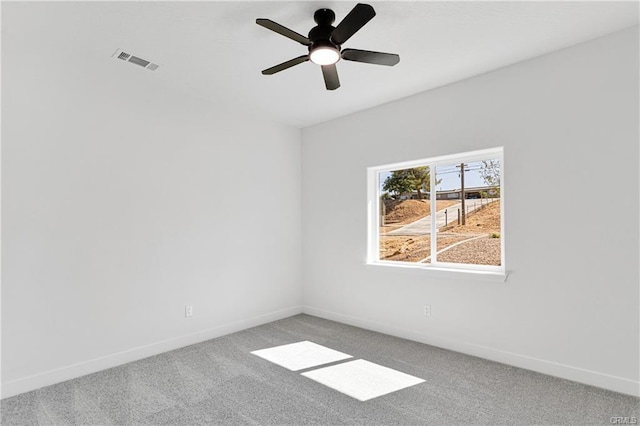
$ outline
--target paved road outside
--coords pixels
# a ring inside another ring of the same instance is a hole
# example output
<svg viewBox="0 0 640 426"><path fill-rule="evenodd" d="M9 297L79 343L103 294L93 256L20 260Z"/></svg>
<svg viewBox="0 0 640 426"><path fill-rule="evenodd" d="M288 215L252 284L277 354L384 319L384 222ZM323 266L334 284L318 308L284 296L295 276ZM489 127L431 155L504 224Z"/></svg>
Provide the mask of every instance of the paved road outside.
<svg viewBox="0 0 640 426"><path fill-rule="evenodd" d="M418 220L392 231L388 232L382 235L409 236L431 234L431 214ZM439 229L447 224L458 221L458 211L461 207L461 203L459 203L441 210L436 213L436 223L437 229ZM469 214L486 203L499 200L496 198L482 200L478 199L471 199L465 200L465 206L468 215Z"/></svg>

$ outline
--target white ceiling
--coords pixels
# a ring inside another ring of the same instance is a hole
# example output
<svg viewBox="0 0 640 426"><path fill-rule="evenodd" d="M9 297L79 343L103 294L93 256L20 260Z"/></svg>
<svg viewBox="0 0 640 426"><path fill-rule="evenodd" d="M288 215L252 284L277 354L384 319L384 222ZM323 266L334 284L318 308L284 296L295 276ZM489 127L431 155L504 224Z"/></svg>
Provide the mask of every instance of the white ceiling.
<svg viewBox="0 0 640 426"><path fill-rule="evenodd" d="M378 15L342 47L398 53L402 59L395 68L341 61L337 64L342 87L332 92L325 90L320 68L308 62L272 76L261 76L261 70L305 53L306 47L255 24L255 18L268 18L305 35L314 24L312 17L315 10L322 7L334 9L338 23L357 2L315 1L299 2L138 2L2 3L2 33L6 43L30 56L37 55L43 57L43 71L53 60L85 73L85 80L95 82L115 79L123 94L135 86L149 85L154 91L200 97L218 108L241 108L248 113L264 115L282 123L302 127L322 122L460 80L638 24L638 2L371 2ZM117 48L162 65L154 72L111 58Z"/></svg>

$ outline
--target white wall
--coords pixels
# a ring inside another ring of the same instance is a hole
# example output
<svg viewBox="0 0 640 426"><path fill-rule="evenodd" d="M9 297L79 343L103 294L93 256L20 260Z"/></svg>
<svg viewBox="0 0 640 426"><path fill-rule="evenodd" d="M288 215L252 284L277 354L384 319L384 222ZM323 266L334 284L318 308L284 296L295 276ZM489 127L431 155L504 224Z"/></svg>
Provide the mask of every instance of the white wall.
<svg viewBox="0 0 640 426"><path fill-rule="evenodd" d="M150 72L106 57L104 66L113 68L108 73L88 70L59 57L36 57L21 41L9 36L3 39L2 100L2 230L2 361L3 397L174 348L301 312L300 264L301 218L300 130L273 124L237 111L214 110L203 102L156 89ZM193 304L195 316L185 319L184 305Z"/></svg>
<svg viewBox="0 0 640 426"><path fill-rule="evenodd" d="M638 394L639 367L638 182L638 27L353 115L303 130L303 271L305 312L632 394ZM422 271L366 266L366 167L504 145L505 165L506 265L511 274L505 284L437 277ZM432 305L432 318L423 317L421 305Z"/></svg>

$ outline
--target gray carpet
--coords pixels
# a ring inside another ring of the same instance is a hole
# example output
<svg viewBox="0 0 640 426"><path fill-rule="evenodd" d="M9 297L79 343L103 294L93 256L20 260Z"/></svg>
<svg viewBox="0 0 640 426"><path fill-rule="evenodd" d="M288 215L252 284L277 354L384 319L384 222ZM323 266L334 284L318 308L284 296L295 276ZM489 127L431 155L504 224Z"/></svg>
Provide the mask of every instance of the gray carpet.
<svg viewBox="0 0 640 426"><path fill-rule="evenodd" d="M305 315L300 315L282 320L6 399L1 401L1 425L54 425L58 424L95 425L167 424L180 425L213 424L339 425L344 424L367 425L501 425L566 425L611 424L611 417L635 417L640 420L640 399L421 344ZM425 379L426 382L364 402L359 401L254 355L250 351L308 340L351 355Z"/></svg>

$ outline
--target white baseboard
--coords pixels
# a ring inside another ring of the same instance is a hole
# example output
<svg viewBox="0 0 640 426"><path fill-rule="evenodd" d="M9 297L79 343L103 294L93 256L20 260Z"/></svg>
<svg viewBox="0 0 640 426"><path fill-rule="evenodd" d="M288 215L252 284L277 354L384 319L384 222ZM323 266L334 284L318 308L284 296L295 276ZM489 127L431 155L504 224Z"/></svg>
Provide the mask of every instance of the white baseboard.
<svg viewBox="0 0 640 426"><path fill-rule="evenodd" d="M3 383L0 394L3 399L9 397L134 361L260 325L302 313L311 315L435 346L569 380L635 396L640 398L640 382L606 374L487 347L428 335L411 330L403 329L380 323L308 306L293 307L217 326L185 335L87 361L29 376Z"/></svg>
<svg viewBox="0 0 640 426"><path fill-rule="evenodd" d="M488 347L454 340L446 339L439 336L432 336L412 330L404 329L364 319L325 310L305 305L302 313L334 321L415 341L505 364L605 389L634 396L640 397L640 382L632 380L567 365Z"/></svg>
<svg viewBox="0 0 640 426"><path fill-rule="evenodd" d="M185 335L161 341L94 359L29 376L3 383L0 394L2 398L6 398L54 384L62 382L134 361L222 336L302 313L302 306L296 306L245 319L220 325Z"/></svg>

